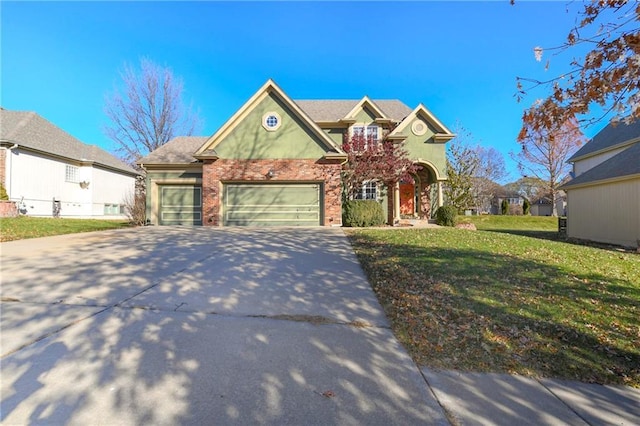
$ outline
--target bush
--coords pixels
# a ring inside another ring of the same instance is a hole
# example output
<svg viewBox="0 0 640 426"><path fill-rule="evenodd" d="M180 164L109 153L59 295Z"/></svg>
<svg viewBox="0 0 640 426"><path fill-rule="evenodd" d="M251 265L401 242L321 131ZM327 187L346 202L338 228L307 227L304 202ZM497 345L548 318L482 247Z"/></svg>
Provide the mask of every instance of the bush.
<svg viewBox="0 0 640 426"><path fill-rule="evenodd" d="M437 209L435 215L436 223L441 226L448 226L452 227L457 225L457 209L453 206L442 206Z"/></svg>
<svg viewBox="0 0 640 426"><path fill-rule="evenodd" d="M525 215L529 215L530 213L530 208L531 206L529 200L525 198L523 202L522 209L523 207L523 214Z"/></svg>
<svg viewBox="0 0 640 426"><path fill-rule="evenodd" d="M518 204L510 204L509 207L509 215L523 215L523 206L521 206Z"/></svg>
<svg viewBox="0 0 640 426"><path fill-rule="evenodd" d="M505 199L503 199L501 203L501 214L503 215L507 215L509 212L509 202Z"/></svg>
<svg viewBox="0 0 640 426"><path fill-rule="evenodd" d="M350 200L345 202L343 209L343 219L342 217L343 226L352 227L360 227L379 226L385 224L384 216L384 212L381 204L374 200Z"/></svg>
<svg viewBox="0 0 640 426"><path fill-rule="evenodd" d="M0 201L8 201L9 199L8 195L4 186L1 182L0 185Z"/></svg>

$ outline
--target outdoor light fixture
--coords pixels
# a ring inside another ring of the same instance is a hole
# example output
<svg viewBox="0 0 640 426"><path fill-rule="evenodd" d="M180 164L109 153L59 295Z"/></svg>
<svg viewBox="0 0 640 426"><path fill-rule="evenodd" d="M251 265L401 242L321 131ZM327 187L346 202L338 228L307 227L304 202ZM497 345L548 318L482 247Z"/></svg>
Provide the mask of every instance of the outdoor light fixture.
<svg viewBox="0 0 640 426"><path fill-rule="evenodd" d="M272 169L271 169L267 172L266 177L270 179L274 177L275 177L275 171Z"/></svg>

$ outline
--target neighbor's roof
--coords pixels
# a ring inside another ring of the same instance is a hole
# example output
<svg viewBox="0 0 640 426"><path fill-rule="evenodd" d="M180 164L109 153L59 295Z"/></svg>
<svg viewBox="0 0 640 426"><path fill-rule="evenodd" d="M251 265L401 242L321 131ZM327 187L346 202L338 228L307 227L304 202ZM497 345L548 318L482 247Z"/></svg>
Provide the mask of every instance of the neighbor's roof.
<svg viewBox="0 0 640 426"><path fill-rule="evenodd" d="M573 179L561 187L565 190L575 186L593 183L600 181L634 175L640 175L640 143L636 143L613 157L596 166Z"/></svg>
<svg viewBox="0 0 640 426"><path fill-rule="evenodd" d="M34 112L20 111L14 111L0 108L0 141L14 143L20 147L24 147L77 161L90 161L114 169L134 174L139 174L135 170L107 152L96 146L86 144L82 142Z"/></svg>
<svg viewBox="0 0 640 426"><path fill-rule="evenodd" d="M343 118L352 111L355 106L360 103L361 99L356 100L293 100L314 122L336 122ZM412 109L402 102L398 100L371 100L387 117L399 122L411 113Z"/></svg>
<svg viewBox="0 0 640 426"><path fill-rule="evenodd" d="M578 150L568 161L571 162L594 153L616 147L618 145L635 140L640 140L640 120L637 120L632 123L627 125L623 121L616 124L610 123L587 143Z"/></svg>
<svg viewBox="0 0 640 426"><path fill-rule="evenodd" d="M206 136L181 136L173 139L168 142L138 161L138 164L152 164L175 163L187 163L198 162L192 155L210 138Z"/></svg>

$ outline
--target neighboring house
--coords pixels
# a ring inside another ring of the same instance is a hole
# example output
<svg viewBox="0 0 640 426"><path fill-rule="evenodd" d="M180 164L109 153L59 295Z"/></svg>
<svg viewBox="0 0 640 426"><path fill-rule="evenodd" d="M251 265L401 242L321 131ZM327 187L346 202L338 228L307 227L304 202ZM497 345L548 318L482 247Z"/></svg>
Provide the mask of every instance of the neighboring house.
<svg viewBox="0 0 640 426"><path fill-rule="evenodd" d="M101 148L83 143L34 112L13 111L2 108L0 112L0 179L12 201L16 202L21 213L33 216L53 216L56 208L60 217L96 218L124 218L124 202L126 197L133 192L137 172Z"/></svg>
<svg viewBox="0 0 640 426"><path fill-rule="evenodd" d="M491 206L491 214L496 215L502 215L502 203L505 199L509 204L509 214L522 214L522 208L524 201L524 197L516 192L505 192L494 197Z"/></svg>
<svg viewBox="0 0 640 426"><path fill-rule="evenodd" d="M361 197L375 199L384 205L389 223L398 220L401 213L429 219L436 206L442 205L442 183L445 179L445 145L454 135L421 104L413 110L398 100L372 100L367 97L357 100L292 100L272 80L268 80L215 134L203 137L177 137L138 162L147 172L147 219L152 224L175 224L216 226L275 225L340 226L342 222L342 195L341 169L348 156L341 148L344 138L358 131L381 137L387 132L389 138L404 142L413 160L422 167L412 183L400 183L394 188L384 188L376 181L365 182Z"/></svg>
<svg viewBox="0 0 640 426"><path fill-rule="evenodd" d="M567 194L567 233L568 237L613 244L634 248L640 246L640 119L629 125L622 123L608 125L572 156L568 161L573 164L573 179L561 187Z"/></svg>
<svg viewBox="0 0 640 426"><path fill-rule="evenodd" d="M552 216L553 214L551 195L545 195L534 199L531 201L530 210L530 214L533 216ZM556 193L556 211L558 216L566 216L566 195L563 190Z"/></svg>

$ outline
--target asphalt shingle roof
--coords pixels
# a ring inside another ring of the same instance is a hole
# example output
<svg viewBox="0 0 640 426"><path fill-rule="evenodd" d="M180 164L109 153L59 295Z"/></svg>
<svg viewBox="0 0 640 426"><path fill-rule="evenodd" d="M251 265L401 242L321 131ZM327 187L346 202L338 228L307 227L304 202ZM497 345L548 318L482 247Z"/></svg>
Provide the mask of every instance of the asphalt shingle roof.
<svg viewBox="0 0 640 426"><path fill-rule="evenodd" d="M173 139L144 157L137 162L141 164L184 163L190 163L198 161L192 155L210 138L206 136L181 136Z"/></svg>
<svg viewBox="0 0 640 426"><path fill-rule="evenodd" d="M345 117L361 100L295 100L294 102L315 122L335 122ZM412 109L402 102L398 100L371 100L386 116L398 122L402 120L411 113Z"/></svg>
<svg viewBox="0 0 640 426"><path fill-rule="evenodd" d="M591 140L579 149L568 161L573 161L579 158L608 148L612 148L623 143L640 137L640 120L636 120L636 121L628 125L623 122L617 123L617 125L610 123Z"/></svg>
<svg viewBox="0 0 640 426"><path fill-rule="evenodd" d="M600 181L602 180L640 174L640 142L632 145L628 148L609 159L578 176L563 186L563 188L571 188L572 186Z"/></svg>
<svg viewBox="0 0 640 426"><path fill-rule="evenodd" d="M14 111L0 108L0 140L15 143L21 146L78 161L89 161L129 173L137 173L134 169L107 152L96 146L86 144L82 142L34 112Z"/></svg>

